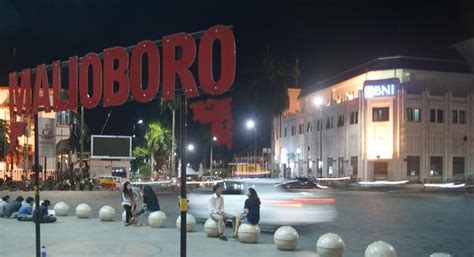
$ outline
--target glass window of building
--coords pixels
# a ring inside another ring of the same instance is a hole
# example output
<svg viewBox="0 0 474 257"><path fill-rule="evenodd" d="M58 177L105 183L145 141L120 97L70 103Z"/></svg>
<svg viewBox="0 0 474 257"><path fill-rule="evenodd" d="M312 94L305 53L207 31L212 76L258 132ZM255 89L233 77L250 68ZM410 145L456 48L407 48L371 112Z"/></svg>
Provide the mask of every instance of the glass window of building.
<svg viewBox="0 0 474 257"><path fill-rule="evenodd" d="M56 122L58 126L65 126L70 125L70 113L67 111L61 111L56 114Z"/></svg>
<svg viewBox="0 0 474 257"><path fill-rule="evenodd" d="M413 114L413 109L411 108L407 108L407 120L410 121L414 121Z"/></svg>
<svg viewBox="0 0 474 257"><path fill-rule="evenodd" d="M330 129L331 128L330 125L330 119L328 116L326 124L326 129Z"/></svg>
<svg viewBox="0 0 474 257"><path fill-rule="evenodd" d="M442 176L443 172L443 158L441 157L436 157L432 156L430 159L430 176Z"/></svg>
<svg viewBox="0 0 474 257"><path fill-rule="evenodd" d="M312 132L312 126L310 122L308 122L307 125L306 131L309 133L310 132Z"/></svg>
<svg viewBox="0 0 474 257"><path fill-rule="evenodd" d="M380 108L372 108L373 120L373 122L380 122L389 121L389 107L382 107Z"/></svg>
<svg viewBox="0 0 474 257"><path fill-rule="evenodd" d="M464 175L465 169L465 162L464 157L453 157L453 174L462 175Z"/></svg>
<svg viewBox="0 0 474 257"><path fill-rule="evenodd" d="M458 122L458 112L457 110L453 110L452 113L452 122L453 124L457 124Z"/></svg>
<svg viewBox="0 0 474 257"><path fill-rule="evenodd" d="M338 117L338 121L337 126L339 127L343 127L344 125L344 115L339 115Z"/></svg>
<svg viewBox="0 0 474 257"><path fill-rule="evenodd" d="M291 129L291 134L292 136L295 135L295 126L292 126Z"/></svg>
<svg viewBox="0 0 474 257"><path fill-rule="evenodd" d="M285 126L284 131L284 137L287 137L287 129Z"/></svg>
<svg viewBox="0 0 474 257"><path fill-rule="evenodd" d="M414 108L413 111L413 117L415 122L421 122L421 109L417 108Z"/></svg>
<svg viewBox="0 0 474 257"><path fill-rule="evenodd" d="M430 121L431 123L435 123L436 121L436 111L435 109L431 109L430 112Z"/></svg>
<svg viewBox="0 0 474 257"><path fill-rule="evenodd" d="M438 109L437 112L437 122L439 123L443 123L443 110Z"/></svg>
<svg viewBox="0 0 474 257"><path fill-rule="evenodd" d="M358 122L358 111L354 111L356 112L351 112L350 117L350 122L351 126L353 124L357 124Z"/></svg>
<svg viewBox="0 0 474 257"><path fill-rule="evenodd" d="M465 111L461 111L463 110L459 111L459 123L461 124L465 124Z"/></svg>

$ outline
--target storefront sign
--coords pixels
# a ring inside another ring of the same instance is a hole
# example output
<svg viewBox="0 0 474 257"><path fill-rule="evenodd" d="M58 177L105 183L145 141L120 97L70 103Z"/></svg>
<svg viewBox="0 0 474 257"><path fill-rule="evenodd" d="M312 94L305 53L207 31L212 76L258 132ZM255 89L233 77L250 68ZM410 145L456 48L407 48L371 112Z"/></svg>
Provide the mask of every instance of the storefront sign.
<svg viewBox="0 0 474 257"><path fill-rule="evenodd" d="M399 85L399 79L397 78L391 78L393 79L375 80L366 80L364 83L364 94L365 98L382 97L389 97L394 96L398 85Z"/></svg>

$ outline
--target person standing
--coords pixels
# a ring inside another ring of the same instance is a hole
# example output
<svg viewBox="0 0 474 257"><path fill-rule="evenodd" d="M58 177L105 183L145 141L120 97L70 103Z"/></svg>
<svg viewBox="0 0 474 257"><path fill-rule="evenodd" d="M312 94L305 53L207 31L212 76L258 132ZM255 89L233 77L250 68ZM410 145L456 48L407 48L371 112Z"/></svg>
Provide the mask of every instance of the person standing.
<svg viewBox="0 0 474 257"><path fill-rule="evenodd" d="M229 214L225 212L224 207L224 199L222 195L222 190L220 184L216 184L213 188L214 193L209 200L208 205L210 216L213 220L217 222L218 228L219 239L224 240L222 241L227 241L227 237L224 235L225 227L225 221L230 220L232 221L232 225L234 228L235 220L235 216Z"/></svg>
<svg viewBox="0 0 474 257"><path fill-rule="evenodd" d="M133 216L133 212L135 211L136 207L136 201L140 198L140 194L137 189L132 187L130 183L129 181L125 182L123 186L122 199L122 205L126 213L126 218L124 226L132 225L135 219Z"/></svg>
<svg viewBox="0 0 474 257"><path fill-rule="evenodd" d="M33 219L33 211L32 207L34 202L34 198L32 197L27 197L26 202L23 203L18 212L17 219L19 221L32 221Z"/></svg>
<svg viewBox="0 0 474 257"><path fill-rule="evenodd" d="M248 199L245 200L243 212L236 221L236 223L235 228L233 233L233 237L237 237L238 231L239 226L243 223L245 224L258 225L258 223L260 219L260 205L261 203L259 198L254 188L249 188L247 193Z"/></svg>

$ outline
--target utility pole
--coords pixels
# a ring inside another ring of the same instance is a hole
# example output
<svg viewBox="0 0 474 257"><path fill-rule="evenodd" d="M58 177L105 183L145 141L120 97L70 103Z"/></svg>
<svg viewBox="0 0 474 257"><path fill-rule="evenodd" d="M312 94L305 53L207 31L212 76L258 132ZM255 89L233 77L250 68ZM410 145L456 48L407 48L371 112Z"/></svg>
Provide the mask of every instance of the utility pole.
<svg viewBox="0 0 474 257"><path fill-rule="evenodd" d="M81 179L83 176L83 156L84 146L83 148L84 142L84 108L85 107L81 106L81 116L80 127L81 125L80 132L80 173ZM74 173L73 175L73 181L74 179Z"/></svg>

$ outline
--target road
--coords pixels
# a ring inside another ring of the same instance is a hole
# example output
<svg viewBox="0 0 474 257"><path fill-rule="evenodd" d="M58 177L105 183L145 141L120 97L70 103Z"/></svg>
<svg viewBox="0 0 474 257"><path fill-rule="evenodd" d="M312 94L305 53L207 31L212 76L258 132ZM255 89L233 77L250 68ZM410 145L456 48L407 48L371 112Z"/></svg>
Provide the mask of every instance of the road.
<svg viewBox="0 0 474 257"><path fill-rule="evenodd" d="M381 240L388 242L394 246L399 256L428 256L434 252L448 252L457 257L474 257L474 195L463 195L436 193L419 193L350 191L336 192L331 193L336 200L336 205L338 212L338 217L336 222L300 227L296 227L300 235L298 249L314 251L317 238L326 232L333 232L339 234L344 240L346 245L345 256L362 256L365 249L372 241ZM100 207L107 204L113 206L117 211L118 220L122 211L120 204L120 192L64 192L60 191L50 192L44 191L41 199L50 199L53 204L61 200L66 202L71 206L70 215L74 214L75 206L82 202L90 203L94 211L93 217L97 217ZM177 202L177 194L163 194L159 196L161 208L167 213L167 227L175 227L175 222L178 215ZM260 242L272 243L273 238L271 233L263 233ZM9 192L12 197L20 194L24 196L32 196L33 192ZM198 224L197 231L203 231L203 224ZM145 217L141 217L141 222L146 224ZM0 192L1 197L7 192Z"/></svg>

